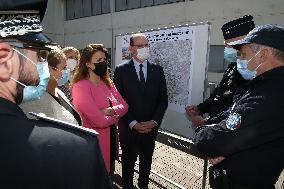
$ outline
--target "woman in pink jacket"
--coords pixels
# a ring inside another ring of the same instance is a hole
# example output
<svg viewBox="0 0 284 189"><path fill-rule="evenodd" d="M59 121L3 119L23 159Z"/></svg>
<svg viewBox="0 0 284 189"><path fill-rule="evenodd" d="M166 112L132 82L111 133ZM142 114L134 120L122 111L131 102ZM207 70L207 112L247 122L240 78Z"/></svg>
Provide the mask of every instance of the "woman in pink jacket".
<svg viewBox="0 0 284 189"><path fill-rule="evenodd" d="M116 147L115 140L117 120L124 115L128 110L128 106L117 90L109 76L107 68L107 62L108 52L102 45L96 44L90 44L84 48L82 52L79 66L75 72L72 81L72 92L73 104L82 117L84 127L90 128L95 130L99 133L98 137L102 154L103 156L108 173L114 170L114 166Z"/></svg>

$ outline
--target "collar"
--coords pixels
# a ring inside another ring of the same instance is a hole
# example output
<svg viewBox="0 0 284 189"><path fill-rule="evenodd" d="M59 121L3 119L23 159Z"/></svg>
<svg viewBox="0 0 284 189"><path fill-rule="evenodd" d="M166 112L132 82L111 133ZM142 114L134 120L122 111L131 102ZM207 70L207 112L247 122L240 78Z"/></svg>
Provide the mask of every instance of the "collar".
<svg viewBox="0 0 284 189"><path fill-rule="evenodd" d="M280 67L275 68L265 72L255 78L249 82L249 84L253 84L258 82L262 82L266 80L275 79L281 83L282 83L282 80L284 83L284 76L283 78L284 72L284 66L280 66Z"/></svg>
<svg viewBox="0 0 284 189"><path fill-rule="evenodd" d="M20 107L16 104L8 100L1 97L0 98L0 114L12 114L17 116L26 117L26 116Z"/></svg>
<svg viewBox="0 0 284 189"><path fill-rule="evenodd" d="M134 66L139 69L141 68L139 66L141 63L137 61L133 58L132 59L134 63ZM146 60L141 64L143 65L143 69L146 69L147 71L147 60Z"/></svg>

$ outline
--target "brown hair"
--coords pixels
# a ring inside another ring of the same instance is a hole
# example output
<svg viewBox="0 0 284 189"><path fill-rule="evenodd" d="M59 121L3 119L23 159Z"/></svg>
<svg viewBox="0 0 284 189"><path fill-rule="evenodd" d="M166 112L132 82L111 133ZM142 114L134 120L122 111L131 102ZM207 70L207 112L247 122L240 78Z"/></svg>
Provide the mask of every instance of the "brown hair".
<svg viewBox="0 0 284 189"><path fill-rule="evenodd" d="M134 33L136 34L132 34L130 37L130 46L134 46L134 39L138 37L142 37L142 36L147 38L147 36L143 33Z"/></svg>
<svg viewBox="0 0 284 189"><path fill-rule="evenodd" d="M53 50L48 54L47 59L48 65L54 68L57 68L57 65L61 63L62 60L66 59L66 57L64 53L59 49L55 49Z"/></svg>
<svg viewBox="0 0 284 189"><path fill-rule="evenodd" d="M105 54L106 58L107 61L108 57L108 52L106 48L101 44L89 44L82 50L81 55L80 61L79 65L74 74L71 84L72 85L80 81L80 80L87 79L89 76L88 68L86 65L87 62L90 62L93 55L94 54L99 51L103 52ZM110 88L111 86L111 80L108 71L107 72L102 78L101 78L106 85Z"/></svg>

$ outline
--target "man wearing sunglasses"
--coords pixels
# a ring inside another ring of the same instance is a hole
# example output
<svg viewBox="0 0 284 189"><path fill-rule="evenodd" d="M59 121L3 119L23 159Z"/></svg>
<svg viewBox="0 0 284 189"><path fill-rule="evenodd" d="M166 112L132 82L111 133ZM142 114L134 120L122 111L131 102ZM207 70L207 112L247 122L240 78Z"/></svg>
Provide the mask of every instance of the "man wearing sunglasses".
<svg viewBox="0 0 284 189"><path fill-rule="evenodd" d="M0 146L1 150L0 161L1 174L0 179L1 187L10 188L82 188L112 188L107 175L100 153L97 140L95 133L61 122L61 123L51 118L35 120L28 119L18 105L24 100L33 100L35 96L39 97L49 78L49 73L46 69L45 65L40 65L38 56L40 51L50 49L46 46L52 44L51 40L42 34L42 28L40 24L41 19L44 14L47 3L47 0L1 0L0 7L0 124Z"/></svg>

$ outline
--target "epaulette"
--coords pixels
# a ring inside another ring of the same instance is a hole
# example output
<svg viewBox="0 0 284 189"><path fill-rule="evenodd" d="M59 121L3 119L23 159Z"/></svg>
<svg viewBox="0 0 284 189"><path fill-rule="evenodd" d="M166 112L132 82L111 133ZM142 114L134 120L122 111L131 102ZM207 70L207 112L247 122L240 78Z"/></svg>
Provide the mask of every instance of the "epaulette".
<svg viewBox="0 0 284 189"><path fill-rule="evenodd" d="M40 113L29 112L30 115L34 116L38 119L43 121L48 122L62 126L66 128L69 128L74 129L80 131L86 132L92 135L97 136L98 134L95 130L87 128L74 124L68 122L53 118L49 117L44 114Z"/></svg>

